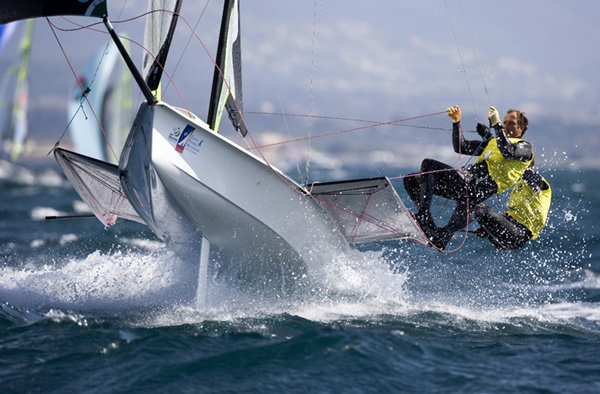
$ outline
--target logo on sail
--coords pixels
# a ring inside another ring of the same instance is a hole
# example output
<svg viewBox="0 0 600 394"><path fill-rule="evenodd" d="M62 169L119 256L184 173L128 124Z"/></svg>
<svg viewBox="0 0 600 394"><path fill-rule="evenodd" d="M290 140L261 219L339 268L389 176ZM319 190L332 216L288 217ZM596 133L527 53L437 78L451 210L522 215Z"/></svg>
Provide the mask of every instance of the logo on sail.
<svg viewBox="0 0 600 394"><path fill-rule="evenodd" d="M179 136L175 147L176 151L182 153L184 150L192 135L195 130L195 128L189 125L186 125L186 126Z"/></svg>

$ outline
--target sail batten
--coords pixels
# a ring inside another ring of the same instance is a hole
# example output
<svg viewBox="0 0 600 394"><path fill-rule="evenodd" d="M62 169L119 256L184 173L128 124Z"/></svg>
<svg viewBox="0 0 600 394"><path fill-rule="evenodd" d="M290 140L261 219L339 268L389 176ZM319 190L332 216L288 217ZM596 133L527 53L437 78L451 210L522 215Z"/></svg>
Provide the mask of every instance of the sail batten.
<svg viewBox="0 0 600 394"><path fill-rule="evenodd" d="M31 18L44 17L63 15L76 15L102 18L107 16L107 0L2 0L0 7L0 23L4 24L13 21Z"/></svg>
<svg viewBox="0 0 600 394"><path fill-rule="evenodd" d="M224 109L228 111L233 127L244 136L248 133L242 118L243 110L241 57L241 40L239 10L239 0L225 0L215 68L207 122L213 130L218 132Z"/></svg>

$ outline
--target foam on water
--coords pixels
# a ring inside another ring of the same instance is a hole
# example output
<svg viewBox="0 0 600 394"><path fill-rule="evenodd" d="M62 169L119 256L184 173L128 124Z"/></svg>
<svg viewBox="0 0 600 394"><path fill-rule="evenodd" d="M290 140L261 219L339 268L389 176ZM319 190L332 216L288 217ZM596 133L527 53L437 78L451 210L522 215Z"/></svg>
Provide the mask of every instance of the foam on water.
<svg viewBox="0 0 600 394"><path fill-rule="evenodd" d="M168 252L155 254L125 253L118 251L111 254L94 252L82 260L72 260L64 262L48 262L40 266L4 267L0 269L0 298L13 305L35 309L57 308L65 310L96 311L108 313L177 302L189 285L186 275L187 271L182 265L181 261Z"/></svg>
<svg viewBox="0 0 600 394"><path fill-rule="evenodd" d="M512 323L516 320L569 325L576 321L590 323L594 330L598 330L599 313L595 312L598 303L581 303L565 294L579 290L594 291L600 290L600 279L593 271L581 269L580 261L589 255L584 242L565 238L549 229L546 249L535 248L508 255L473 251L462 253L460 258L446 256L421 247L412 250L405 243L383 251L353 251L349 256L321 256L321 270L300 285L297 292L286 293L251 291L210 278L206 305L198 306L194 301L197 267L182 262L159 241L145 238L119 237L121 247L110 251L96 251L82 258L64 258L44 255L46 240L35 239L30 246L41 251L34 261L0 268L0 300L24 311L33 311L48 319L73 319L81 323L89 315L126 317L130 325L152 327L175 326L183 324L201 324L206 321L231 322L263 316L294 315L311 321L326 323L344 320L379 320L391 316L409 320L430 313L449 319L455 326L461 327L465 321L481 324L482 330L494 323ZM79 248L80 238L73 233L62 233L58 244ZM32 211L32 219L48 215L48 210L39 207ZM576 215L570 212L564 214L564 222L577 222ZM23 318L29 320L33 314Z"/></svg>

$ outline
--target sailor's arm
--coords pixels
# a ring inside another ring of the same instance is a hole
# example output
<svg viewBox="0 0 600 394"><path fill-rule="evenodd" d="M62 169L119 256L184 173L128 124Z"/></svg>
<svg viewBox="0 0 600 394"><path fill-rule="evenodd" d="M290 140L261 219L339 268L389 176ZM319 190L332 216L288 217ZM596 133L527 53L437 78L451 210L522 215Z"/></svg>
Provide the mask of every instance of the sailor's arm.
<svg viewBox="0 0 600 394"><path fill-rule="evenodd" d="M487 144L488 143L474 140L468 140L464 139L460 121L461 112L458 106L447 108L447 114L453 121L453 129L452 140L454 151L459 154L478 155L482 152Z"/></svg>

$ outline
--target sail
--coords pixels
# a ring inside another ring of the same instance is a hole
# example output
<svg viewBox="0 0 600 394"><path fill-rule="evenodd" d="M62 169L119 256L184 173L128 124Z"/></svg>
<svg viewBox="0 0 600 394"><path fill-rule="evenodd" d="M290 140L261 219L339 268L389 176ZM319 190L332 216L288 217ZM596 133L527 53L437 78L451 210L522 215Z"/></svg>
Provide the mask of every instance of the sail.
<svg viewBox="0 0 600 394"><path fill-rule="evenodd" d="M335 222L337 223L348 242L353 245L399 238L406 238L425 245L427 240L410 213L400 199L387 177L333 182L313 184L311 193Z"/></svg>
<svg viewBox="0 0 600 394"><path fill-rule="evenodd" d="M88 205L97 218L106 226L113 226L119 217L125 219L143 223L129 202L121 187L118 166L97 160L60 148L55 148L54 153L55 158L63 170L65 174L75 189Z"/></svg>
<svg viewBox="0 0 600 394"><path fill-rule="evenodd" d="M103 121L104 103L110 84L110 79L114 72L119 53L114 43L110 41L103 45L87 63L82 74L78 76L79 82L71 94L68 106L67 115L69 123L69 131L76 151L87 156L106 161L114 156L110 148L105 146L106 137L101 127L107 127ZM94 116L93 109L98 117Z"/></svg>
<svg viewBox="0 0 600 394"><path fill-rule="evenodd" d="M14 162L23 151L25 141L27 137L28 129L28 121L27 117L29 88L28 77L29 64L34 23L32 19L27 20L26 32L21 42L21 51L20 62L17 74L16 88L14 93L13 108L13 132L12 149L10 153L10 161Z"/></svg>
<svg viewBox="0 0 600 394"><path fill-rule="evenodd" d="M18 61L6 71L2 83L1 96L4 100L2 114L2 141L3 145L2 153L7 155L10 161L15 162L24 149L24 144L27 136L28 128L27 116L28 106L28 75L30 54L33 31L34 21L30 19L24 26L25 28L20 42L19 55ZM3 30L2 41L9 36L17 25L16 23L10 23L11 28L6 36L7 30Z"/></svg>
<svg viewBox="0 0 600 394"><path fill-rule="evenodd" d="M11 22L13 23L3 24L5 25L0 25L0 55L18 25L18 22Z"/></svg>
<svg viewBox="0 0 600 394"><path fill-rule="evenodd" d="M0 23L4 24L13 21L31 18L61 15L76 15L96 17L102 18L107 15L107 0L2 0L0 7Z"/></svg>
<svg viewBox="0 0 600 394"><path fill-rule="evenodd" d="M106 148L108 161L111 161L113 151L115 160L118 160L131 126L132 117L134 113L132 93L132 87L133 79L123 63L122 67L116 67L118 76L105 95L102 107L102 112L101 116L102 122L108 135L108 145ZM128 53L130 52L129 41L125 41L124 44Z"/></svg>
<svg viewBox="0 0 600 394"><path fill-rule="evenodd" d="M144 38L144 47L146 51L143 56L143 69L142 73L148 85L158 99L160 99L160 82L163 70L171 43L172 37L174 33L181 5L181 0L148 0L148 13L146 19Z"/></svg>
<svg viewBox="0 0 600 394"><path fill-rule="evenodd" d="M0 133L1 153L3 158L7 155L9 155L12 148L13 124L13 111L14 105L13 100L14 92L16 89L16 79L17 65L16 62L4 70L0 90ZM9 42L20 22L11 22L10 24L0 25L0 55L4 48Z"/></svg>
<svg viewBox="0 0 600 394"><path fill-rule="evenodd" d="M234 128L244 136L248 133L242 120L243 106L242 94L241 49L239 7L239 0L225 0L215 68L207 122L214 131L218 131L224 108L227 109Z"/></svg>

